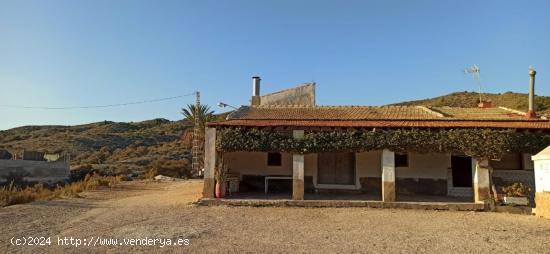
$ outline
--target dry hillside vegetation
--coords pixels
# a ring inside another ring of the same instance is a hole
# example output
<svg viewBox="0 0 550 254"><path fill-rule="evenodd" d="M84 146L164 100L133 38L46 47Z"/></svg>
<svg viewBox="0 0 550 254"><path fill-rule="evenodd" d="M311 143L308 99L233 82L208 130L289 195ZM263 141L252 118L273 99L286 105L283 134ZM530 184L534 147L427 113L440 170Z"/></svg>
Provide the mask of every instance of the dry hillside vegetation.
<svg viewBox="0 0 550 254"><path fill-rule="evenodd" d="M391 105L412 105L435 106L467 107L476 107L479 102L479 94L475 92L466 92L457 92L442 96L427 99L404 102L393 104ZM526 112L528 108L528 94L508 92L500 94L483 93L483 99L492 101L493 107L505 107ZM546 96L535 96L535 105L539 114L545 114L550 113L550 97Z"/></svg>
<svg viewBox="0 0 550 254"><path fill-rule="evenodd" d="M65 152L70 155L70 163L73 168L83 167L88 168L93 168L107 174L126 174L136 171L144 171L155 165L159 169L176 165L181 169L187 167L191 158L190 151L191 137L190 133L191 125L184 121L173 122L165 119L156 119L134 123L112 122L108 121L74 126L28 126L16 128L0 132L0 148L6 149L13 153L24 149L52 153L60 153ZM184 176L184 171L174 172L174 176Z"/></svg>

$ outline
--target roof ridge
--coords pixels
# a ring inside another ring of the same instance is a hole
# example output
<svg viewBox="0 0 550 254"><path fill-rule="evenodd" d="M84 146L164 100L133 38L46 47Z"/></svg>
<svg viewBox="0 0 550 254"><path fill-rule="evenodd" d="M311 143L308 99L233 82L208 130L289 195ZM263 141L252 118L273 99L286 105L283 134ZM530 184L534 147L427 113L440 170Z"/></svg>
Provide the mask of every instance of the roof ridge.
<svg viewBox="0 0 550 254"><path fill-rule="evenodd" d="M525 117L526 113L518 110L505 107L498 107L498 108L511 112L516 114L523 115L524 115Z"/></svg>
<svg viewBox="0 0 550 254"><path fill-rule="evenodd" d="M514 113L519 115L526 116L527 114L528 113L518 110L505 107L498 107L498 108ZM542 115L536 118L543 120L548 120L548 118L544 115Z"/></svg>
<svg viewBox="0 0 550 254"><path fill-rule="evenodd" d="M429 113L442 118L445 117L447 116L441 112L437 111L425 106L416 106L416 107Z"/></svg>

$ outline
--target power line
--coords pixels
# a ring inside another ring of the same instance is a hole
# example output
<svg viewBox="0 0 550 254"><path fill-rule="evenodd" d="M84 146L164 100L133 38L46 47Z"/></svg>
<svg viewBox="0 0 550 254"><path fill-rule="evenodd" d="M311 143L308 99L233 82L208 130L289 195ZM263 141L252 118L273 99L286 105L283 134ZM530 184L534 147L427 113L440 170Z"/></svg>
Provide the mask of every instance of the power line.
<svg viewBox="0 0 550 254"><path fill-rule="evenodd" d="M132 102L120 103L100 105L82 106L61 106L57 107L41 106L33 106L11 105L0 105L0 107L6 108L29 109L33 109L56 110L61 110L80 109L103 108L124 106L140 104L151 103L170 100L176 99L184 97L191 96L196 94L196 92L192 93L169 97L152 99Z"/></svg>

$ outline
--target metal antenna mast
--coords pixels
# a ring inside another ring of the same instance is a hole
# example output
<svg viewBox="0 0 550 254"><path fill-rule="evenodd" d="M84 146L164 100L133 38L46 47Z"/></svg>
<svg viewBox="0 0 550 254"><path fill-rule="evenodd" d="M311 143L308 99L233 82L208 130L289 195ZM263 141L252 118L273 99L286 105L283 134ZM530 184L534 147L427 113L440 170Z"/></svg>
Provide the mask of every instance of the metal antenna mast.
<svg viewBox="0 0 550 254"><path fill-rule="evenodd" d="M196 174L198 176L202 175L201 174L200 169L200 156L201 152L200 141L200 115L200 93L201 92L197 91L195 92L196 98L194 112L194 126L193 135L192 160L192 164L193 174Z"/></svg>
<svg viewBox="0 0 550 254"><path fill-rule="evenodd" d="M465 74L472 74L474 80L478 86L479 100L480 103L482 103L482 87L480 77L480 70L478 66L474 64L472 67L468 68L467 67L464 71Z"/></svg>

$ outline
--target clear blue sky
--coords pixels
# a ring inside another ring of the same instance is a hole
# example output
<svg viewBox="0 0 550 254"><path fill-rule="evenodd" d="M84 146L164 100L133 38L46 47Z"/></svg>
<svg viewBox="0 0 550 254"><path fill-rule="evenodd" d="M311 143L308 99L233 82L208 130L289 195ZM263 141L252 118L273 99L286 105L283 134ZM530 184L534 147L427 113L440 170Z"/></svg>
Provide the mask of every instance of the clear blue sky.
<svg viewBox="0 0 550 254"><path fill-rule="evenodd" d="M407 0L395 1L234 1L206 0L196 1L40 1L0 0L0 104L32 106L71 106L107 104L173 96L201 90L203 101L218 110L215 105L219 100L234 105L247 104L251 93L251 75L262 76L262 94L310 81L317 82L317 100L319 104L341 104L380 105L407 100L438 96L455 91L476 90L472 78L462 73L463 68L476 64L480 67L485 90L489 92L528 91L528 65L533 64L537 71L537 95L550 95L550 1L411 1ZM160 117L176 120L181 118L180 107L193 101L193 96L178 100L108 109L50 110L0 108L0 130L25 125L54 124L77 124L103 120L136 121Z"/></svg>

